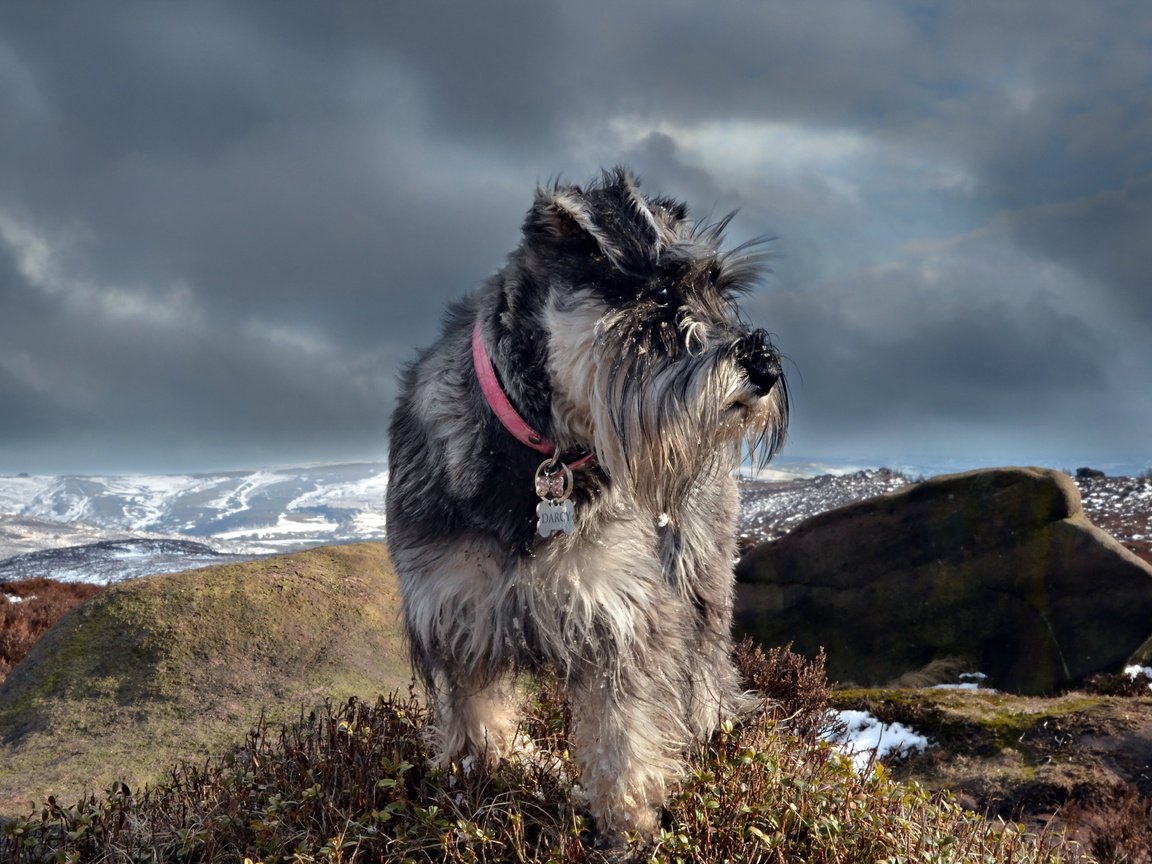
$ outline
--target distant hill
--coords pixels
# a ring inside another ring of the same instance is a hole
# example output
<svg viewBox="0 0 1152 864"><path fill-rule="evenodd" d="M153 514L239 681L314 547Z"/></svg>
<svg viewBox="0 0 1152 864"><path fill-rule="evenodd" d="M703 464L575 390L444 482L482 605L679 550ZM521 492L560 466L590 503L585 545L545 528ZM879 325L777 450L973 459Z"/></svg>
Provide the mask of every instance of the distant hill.
<svg viewBox="0 0 1152 864"><path fill-rule="evenodd" d="M48 578L63 583L86 583L92 585L108 585L127 580L162 573L173 573L210 565L252 560L256 555L228 555L217 552L207 545L190 540L140 538L136 539L104 540L89 544L43 549L0 560L0 586L24 580Z"/></svg>
<svg viewBox="0 0 1152 864"><path fill-rule="evenodd" d="M220 751L265 715L271 720L291 720L328 697L339 700L354 695L373 700L377 694L406 689L411 678L400 629L398 583L385 546L376 542L315 549L281 557L132 580L112 587L68 614L46 635L0 687L0 813L29 812L29 802L54 794L66 799L90 791L99 792L117 780L135 786L156 780L179 759L197 760Z"/></svg>
<svg viewBox="0 0 1152 864"><path fill-rule="evenodd" d="M0 476L0 558L49 547L74 544L51 541L51 525L86 525L87 542L150 536L201 538L221 552L273 553L336 542L382 539L386 463L371 462L330 465L274 468L252 471L178 475L122 475Z"/></svg>

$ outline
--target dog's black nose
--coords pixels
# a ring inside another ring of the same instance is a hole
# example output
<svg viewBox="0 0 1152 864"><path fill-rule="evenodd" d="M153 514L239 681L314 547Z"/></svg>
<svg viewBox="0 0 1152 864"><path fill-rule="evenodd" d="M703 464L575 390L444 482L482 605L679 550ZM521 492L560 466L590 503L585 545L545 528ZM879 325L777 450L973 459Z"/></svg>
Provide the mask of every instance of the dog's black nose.
<svg viewBox="0 0 1152 864"><path fill-rule="evenodd" d="M771 344L767 332L762 329L757 329L737 342L737 357L757 395L763 396L770 392L782 375L782 370L779 353Z"/></svg>
<svg viewBox="0 0 1152 864"><path fill-rule="evenodd" d="M780 378L782 372L778 357L774 351L769 354L756 356L745 366L748 377L758 396L763 396L770 392Z"/></svg>

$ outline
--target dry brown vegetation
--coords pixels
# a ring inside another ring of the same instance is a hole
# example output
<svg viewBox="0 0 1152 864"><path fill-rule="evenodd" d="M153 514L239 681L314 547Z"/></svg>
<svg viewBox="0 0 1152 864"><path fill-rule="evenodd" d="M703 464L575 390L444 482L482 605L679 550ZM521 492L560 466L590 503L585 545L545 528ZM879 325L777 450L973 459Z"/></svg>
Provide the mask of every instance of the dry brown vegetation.
<svg viewBox="0 0 1152 864"><path fill-rule="evenodd" d="M140 791L120 785L74 804L52 798L28 817L10 820L0 831L0 862L72 861L297 862L592 862L604 860L574 789L567 714L553 687L543 682L533 691L523 732L536 746L525 756L489 771L429 768L424 733L427 711L414 696L380 699L374 706L354 699L312 714L278 731L263 723L225 757L202 764L178 764L165 781ZM756 718L724 729L690 754L690 774L670 802L657 840L610 853L609 859L654 862L771 862L779 864L867 864L878 862L1057 864L1085 860L1078 848L1054 837L1028 835L1010 825L992 824L962 809L951 796L892 781L882 769L859 775L850 760L830 750L815 733L827 722L828 694L822 668L784 650L763 652L745 644L738 655L745 676L775 695Z"/></svg>
<svg viewBox="0 0 1152 864"><path fill-rule="evenodd" d="M43 577L0 584L0 681L4 680L13 667L23 659L42 635L72 608L103 590L101 586L73 583L62 583ZM18 602L13 602L10 598L18 598Z"/></svg>

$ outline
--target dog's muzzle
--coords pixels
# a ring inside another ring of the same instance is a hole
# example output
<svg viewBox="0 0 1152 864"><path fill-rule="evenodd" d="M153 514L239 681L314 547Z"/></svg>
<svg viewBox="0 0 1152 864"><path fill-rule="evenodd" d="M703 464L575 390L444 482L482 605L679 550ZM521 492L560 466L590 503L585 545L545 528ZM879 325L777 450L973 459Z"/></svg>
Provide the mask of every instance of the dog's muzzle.
<svg viewBox="0 0 1152 864"><path fill-rule="evenodd" d="M736 342L734 348L736 360L744 370L757 396L765 396L770 392L782 376L781 355L771 343L767 331L758 328Z"/></svg>

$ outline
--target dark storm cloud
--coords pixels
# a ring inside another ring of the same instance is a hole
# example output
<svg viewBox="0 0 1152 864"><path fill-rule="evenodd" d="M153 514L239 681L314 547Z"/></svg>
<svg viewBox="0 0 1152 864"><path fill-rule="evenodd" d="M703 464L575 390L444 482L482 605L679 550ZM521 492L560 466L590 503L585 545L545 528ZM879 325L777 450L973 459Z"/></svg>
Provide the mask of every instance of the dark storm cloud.
<svg viewBox="0 0 1152 864"><path fill-rule="evenodd" d="M44 457L35 455L46 444L61 446L60 436L71 436L71 446L82 448L91 462L115 466L147 465L150 470L186 468L210 459L217 464L235 465L235 451L265 463L280 461L286 453L304 459L322 442L335 457L343 450L382 453L379 431L387 424L388 386L398 359L381 352L356 354L329 344L322 335L251 321L206 323L193 296L176 293L168 297L91 290L87 285L65 281L40 285L8 269L0 297L4 313L0 351L0 403L4 405L0 442L12 448L8 456L13 468L36 469Z"/></svg>
<svg viewBox="0 0 1152 864"><path fill-rule="evenodd" d="M1098 390L1106 378L1101 340L1095 334L1083 332L1072 316L1051 307L1040 294L1017 303L989 292L960 304L941 303L917 290L912 280L921 275L903 269L877 274L884 284L855 284L856 297L839 296L834 304L814 293L774 297L775 323L784 334L794 334L792 350L810 359L800 371L804 379L818 381L826 401L813 407L821 425L834 423L838 416L851 416L856 429L904 421L921 411L935 418L988 421L1012 409L1059 416L1068 405ZM919 305L916 328L907 328L905 319L877 317L914 304ZM967 290L963 272L946 274L958 293Z"/></svg>
<svg viewBox="0 0 1152 864"><path fill-rule="evenodd" d="M1152 363L1133 345L1148 330L1152 155L1152 17L1137 3L910 4L840 0L799 4L691 3L351 3L9 4L0 9L0 466L15 469L35 438L45 471L65 438L124 466L146 450L151 469L168 459L207 464L380 456L396 368L413 347L431 338L442 303L480 284L513 245L534 184L555 176L581 181L602 166L629 161L650 187L684 197L702 218L742 209L730 232L733 242L770 234L774 272L748 312L774 331L802 377L793 449L848 453L860 441L919 440L925 452L997 437L1026 443L1029 428L1067 446L1129 447L1120 431L1152 420L1152 406L1131 389ZM1091 406L1068 424L1069 406Z"/></svg>
<svg viewBox="0 0 1152 864"><path fill-rule="evenodd" d="M1147 425L1152 419L1146 386L1149 358L1146 348L1146 319L1120 320L1097 302L1097 292L1085 292L1078 275L1055 263L1043 264L1013 246L1008 231L981 231L933 248L925 248L903 262L858 273L805 292L778 292L769 299L772 326L790 337L787 344L799 367L794 389L799 421L796 433L812 451L852 458L885 453L888 459L969 457L972 452L1000 461L1052 461L1059 466L1082 455L1135 454L1138 463L1147 446Z"/></svg>
<svg viewBox="0 0 1152 864"><path fill-rule="evenodd" d="M1114 305L1119 314L1132 317L1145 326L1147 338L1152 339L1152 174L1129 180L1120 188L1014 215L1005 219L1006 225L1020 245L1041 257L1057 261L1084 277L1083 290L1092 292Z"/></svg>
<svg viewBox="0 0 1152 864"><path fill-rule="evenodd" d="M397 286L466 287L476 279L474 260L490 270L500 258L483 252L510 233L496 234L493 220L475 218L479 208L500 208L499 193L482 179L459 178L458 189L434 176L437 159L420 135L404 71L366 60L321 37L309 51L297 41L276 43L271 33L224 6L124 6L70 18L13 22L15 64L34 93L24 96L24 121L4 124L24 131L14 145L22 158L4 160L5 187L18 191L47 222L83 226L83 266L91 278L116 283L162 284L176 278L195 285L199 296L225 304L230 315L267 314L272 302L284 320L353 326L348 336L368 341L373 333L358 325L396 311ZM439 255L445 236L452 238L456 254ZM278 23L283 5L265 9L269 20ZM474 204L466 211L455 195Z"/></svg>

